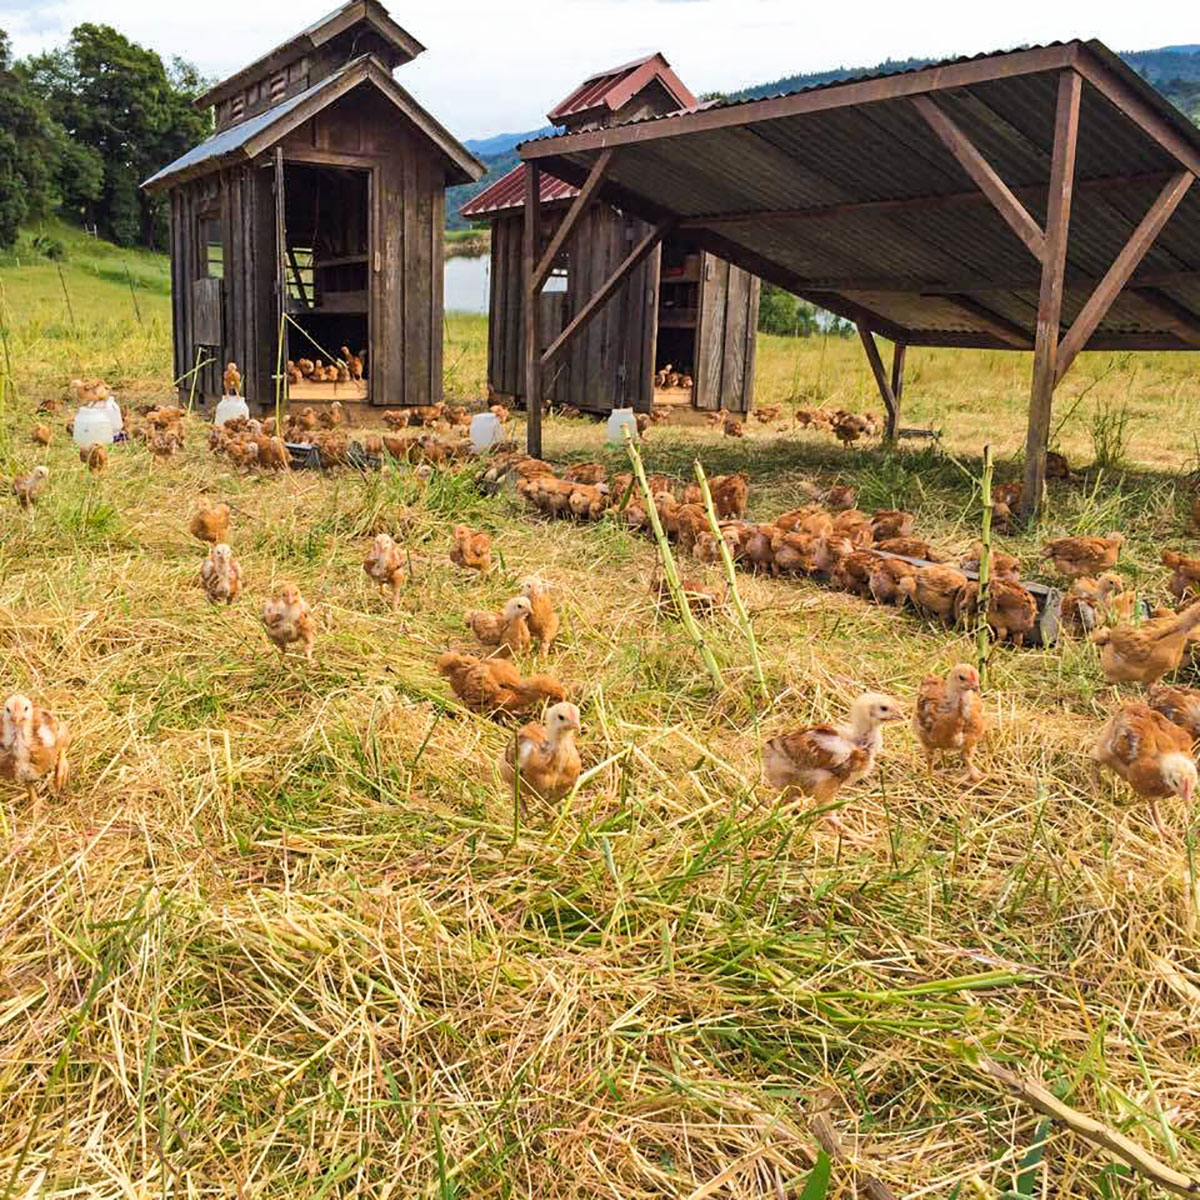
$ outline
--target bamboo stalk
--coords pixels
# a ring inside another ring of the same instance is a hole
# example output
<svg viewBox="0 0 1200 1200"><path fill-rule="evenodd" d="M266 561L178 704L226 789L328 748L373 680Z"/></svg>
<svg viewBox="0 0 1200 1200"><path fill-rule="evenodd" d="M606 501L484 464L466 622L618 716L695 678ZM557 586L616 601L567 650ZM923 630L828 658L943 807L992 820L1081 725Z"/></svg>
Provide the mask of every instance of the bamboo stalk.
<svg viewBox="0 0 1200 1200"><path fill-rule="evenodd" d="M136 296L133 280L127 264L125 264L125 272L135 311L136 318L140 326L144 324L142 316Z"/></svg>
<svg viewBox="0 0 1200 1200"><path fill-rule="evenodd" d="M195 363L191 372L191 381L189 387L189 397L187 411L189 415L193 412L195 394L199 371L203 365L200 361L203 355L203 349L200 345L196 347Z"/></svg>
<svg viewBox="0 0 1200 1200"><path fill-rule="evenodd" d="M60 264L56 264L70 319L72 330L76 332L76 323L70 296L66 281Z"/></svg>
<svg viewBox="0 0 1200 1200"><path fill-rule="evenodd" d="M630 433L628 425L623 425L622 430L628 454L645 503L646 510L658 547L664 575L685 629L700 653L715 688L722 691L725 685L720 669L692 613L679 577L674 558L649 487L641 457Z"/></svg>
<svg viewBox="0 0 1200 1200"><path fill-rule="evenodd" d="M727 544L721 534L719 523L708 482L701 462L697 458L694 462L694 473L701 490L710 530L717 543L726 573L734 606L742 632L748 642L755 679L765 702L770 700L751 619L738 590L735 566Z"/></svg>
<svg viewBox="0 0 1200 1200"><path fill-rule="evenodd" d="M991 633L988 617L990 598L992 547L992 524L994 507L992 493L994 466L991 443L984 445L983 458L983 470L981 486L982 506L981 551L979 565L976 649L981 685L985 682L984 677L988 661Z"/></svg>

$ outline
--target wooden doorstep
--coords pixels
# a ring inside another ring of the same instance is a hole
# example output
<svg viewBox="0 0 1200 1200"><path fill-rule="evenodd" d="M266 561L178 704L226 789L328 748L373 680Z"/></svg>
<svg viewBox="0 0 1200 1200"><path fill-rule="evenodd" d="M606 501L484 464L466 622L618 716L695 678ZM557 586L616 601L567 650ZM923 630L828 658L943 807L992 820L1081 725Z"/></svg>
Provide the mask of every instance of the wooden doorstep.
<svg viewBox="0 0 1200 1200"><path fill-rule="evenodd" d="M318 383L306 380L298 384L289 384L288 395L292 401L318 401L328 403L333 401L366 403L369 398L369 383L365 380L354 380L344 383Z"/></svg>

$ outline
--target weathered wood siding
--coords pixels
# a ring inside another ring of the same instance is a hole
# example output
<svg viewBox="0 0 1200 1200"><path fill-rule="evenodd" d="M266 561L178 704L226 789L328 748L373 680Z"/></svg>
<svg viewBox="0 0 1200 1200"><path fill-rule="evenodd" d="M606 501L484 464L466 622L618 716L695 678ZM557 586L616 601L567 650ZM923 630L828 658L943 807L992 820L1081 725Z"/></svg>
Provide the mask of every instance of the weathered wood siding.
<svg viewBox="0 0 1200 1200"><path fill-rule="evenodd" d="M712 255L705 255L702 266L701 308L697 335L694 406L706 410L726 409L735 412L748 412L753 406L756 337L761 285L758 278Z"/></svg>

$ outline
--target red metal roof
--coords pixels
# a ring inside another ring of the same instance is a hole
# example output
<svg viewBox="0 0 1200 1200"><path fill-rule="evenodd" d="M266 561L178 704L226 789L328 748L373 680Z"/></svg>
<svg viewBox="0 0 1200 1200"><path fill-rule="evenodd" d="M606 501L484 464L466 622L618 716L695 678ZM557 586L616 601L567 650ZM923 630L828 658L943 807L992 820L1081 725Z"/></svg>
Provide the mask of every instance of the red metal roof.
<svg viewBox="0 0 1200 1200"><path fill-rule="evenodd" d="M657 80L676 100L680 108L693 108L699 102L671 69L669 63L660 52L638 60L592 75L546 115L553 124L564 124L571 118L597 109L618 110L651 81Z"/></svg>
<svg viewBox="0 0 1200 1200"><path fill-rule="evenodd" d="M478 194L460 208L460 216L471 219L478 219L504 211L523 209L526 165L522 163ZM571 201L579 191L573 186L543 171L540 178L540 203L544 205L556 202Z"/></svg>

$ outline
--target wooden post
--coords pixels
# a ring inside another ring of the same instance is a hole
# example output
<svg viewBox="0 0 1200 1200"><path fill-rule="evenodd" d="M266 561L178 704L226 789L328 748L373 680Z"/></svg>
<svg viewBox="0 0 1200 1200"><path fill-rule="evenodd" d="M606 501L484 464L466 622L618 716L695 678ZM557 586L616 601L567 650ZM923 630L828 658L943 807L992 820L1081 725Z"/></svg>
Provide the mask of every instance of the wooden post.
<svg viewBox="0 0 1200 1200"><path fill-rule="evenodd" d="M895 438L898 421L898 400L889 381L873 332L860 323L857 327L873 375L886 410L885 439L890 441ZM899 354L901 345L898 341L896 347ZM900 362L902 371L903 356L901 353ZM897 361L893 360L893 371Z"/></svg>
<svg viewBox="0 0 1200 1200"><path fill-rule="evenodd" d="M1046 245L1042 265L1026 451L1026 466L1023 493L1023 515L1029 517L1037 511L1042 500L1053 395L1056 383L1057 361L1066 256L1076 154L1082 78L1075 70L1069 68L1060 73L1046 227Z"/></svg>
<svg viewBox="0 0 1200 1200"><path fill-rule="evenodd" d="M542 454L542 370L539 322L539 294L535 286L535 272L540 246L540 170L536 163L527 163L525 169L525 190L523 268L523 291L524 383L527 424L527 451L533 457L540 458Z"/></svg>
<svg viewBox="0 0 1200 1200"><path fill-rule="evenodd" d="M889 424L886 434L887 440L894 440L897 432L898 416L901 405L904 381L904 374L907 346L905 342L895 342L893 352L891 387L896 412L894 421L889 418Z"/></svg>

